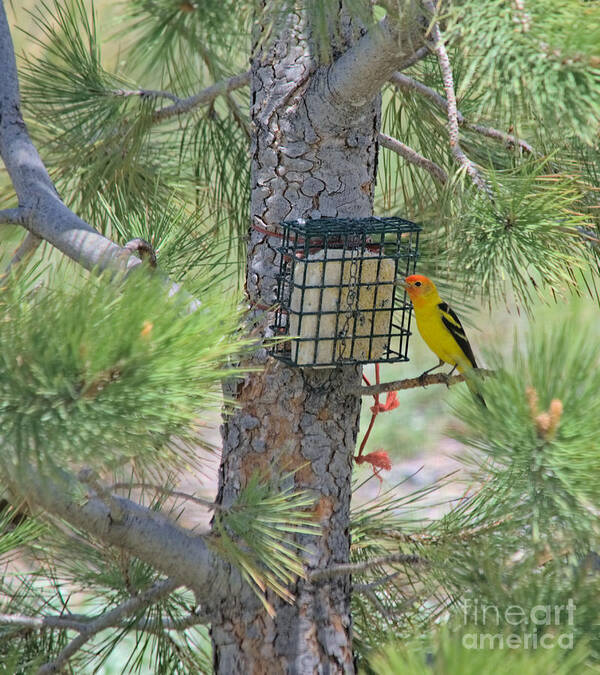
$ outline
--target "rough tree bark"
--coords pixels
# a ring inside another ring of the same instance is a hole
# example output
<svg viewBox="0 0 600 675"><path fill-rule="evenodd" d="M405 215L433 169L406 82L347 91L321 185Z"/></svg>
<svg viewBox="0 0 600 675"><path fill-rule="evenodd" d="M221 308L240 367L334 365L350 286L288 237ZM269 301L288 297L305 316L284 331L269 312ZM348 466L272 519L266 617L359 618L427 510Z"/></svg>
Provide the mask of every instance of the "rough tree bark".
<svg viewBox="0 0 600 675"><path fill-rule="evenodd" d="M252 58L251 111L253 124L251 224L275 233L282 219L329 217L364 217L372 214L377 161L380 114L379 89L404 56L415 48L414 40L402 39L384 21L375 33L358 37L352 51L353 33L341 3L339 23L342 43L335 47L333 66L319 66L302 14L289 13L285 27L267 49L258 48ZM353 366L321 369L291 368L271 358L262 349L253 361L263 369L244 378L231 393L239 407L227 417L223 426L223 454L220 472L219 500L229 505L254 472L274 478L295 469L294 482L297 489L308 489L316 495L316 516L322 527L322 537L300 535L297 542L304 547L307 570L349 561L349 519L352 463L358 428L361 368ZM316 582L299 581L292 590L296 599L293 605L271 596L277 614L272 619L248 588L222 606L220 619L212 623L216 673L354 673L349 577L342 577ZM251 227L248 246L247 295L251 307L266 308L275 302L278 239ZM269 316L258 310L255 315L263 334L268 334Z"/></svg>

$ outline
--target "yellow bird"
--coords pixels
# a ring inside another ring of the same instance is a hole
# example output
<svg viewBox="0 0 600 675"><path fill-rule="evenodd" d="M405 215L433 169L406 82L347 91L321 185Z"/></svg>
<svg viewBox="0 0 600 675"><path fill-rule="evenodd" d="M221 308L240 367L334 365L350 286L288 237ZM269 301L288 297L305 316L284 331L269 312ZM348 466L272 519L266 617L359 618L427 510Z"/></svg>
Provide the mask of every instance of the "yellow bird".
<svg viewBox="0 0 600 675"><path fill-rule="evenodd" d="M477 365L474 354L458 316L440 296L434 283L428 278L422 275L415 274L407 277L400 285L405 289L413 305L415 317L418 329L424 341L439 359L439 364L424 372L421 377L447 363L453 366L451 373L456 369L461 373L469 374ZM485 405L484 399L478 392L472 380L467 379L467 384L476 397Z"/></svg>

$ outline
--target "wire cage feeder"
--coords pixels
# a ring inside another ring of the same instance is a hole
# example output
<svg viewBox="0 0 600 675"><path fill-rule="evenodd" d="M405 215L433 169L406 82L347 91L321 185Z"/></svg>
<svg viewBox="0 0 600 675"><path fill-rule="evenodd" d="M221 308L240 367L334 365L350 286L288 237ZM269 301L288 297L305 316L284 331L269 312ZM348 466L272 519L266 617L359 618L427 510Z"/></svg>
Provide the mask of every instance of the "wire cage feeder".
<svg viewBox="0 0 600 675"><path fill-rule="evenodd" d="M275 317L275 335L293 338L275 343L271 354L292 366L332 366L351 364L407 361L411 307L403 291L396 283L397 279L414 273L418 251L419 225L397 217L370 217L361 219L324 218L283 222L280 270L278 276L278 306Z"/></svg>

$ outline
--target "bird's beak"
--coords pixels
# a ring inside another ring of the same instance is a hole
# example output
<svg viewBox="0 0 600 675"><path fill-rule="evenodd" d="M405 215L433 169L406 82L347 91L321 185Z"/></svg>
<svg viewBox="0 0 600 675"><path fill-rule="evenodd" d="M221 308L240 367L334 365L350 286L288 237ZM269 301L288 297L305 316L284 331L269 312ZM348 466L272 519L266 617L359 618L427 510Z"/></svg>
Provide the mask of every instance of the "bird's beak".
<svg viewBox="0 0 600 675"><path fill-rule="evenodd" d="M406 281L402 279L398 279L396 282L396 284L403 288L406 292L409 288L409 285Z"/></svg>

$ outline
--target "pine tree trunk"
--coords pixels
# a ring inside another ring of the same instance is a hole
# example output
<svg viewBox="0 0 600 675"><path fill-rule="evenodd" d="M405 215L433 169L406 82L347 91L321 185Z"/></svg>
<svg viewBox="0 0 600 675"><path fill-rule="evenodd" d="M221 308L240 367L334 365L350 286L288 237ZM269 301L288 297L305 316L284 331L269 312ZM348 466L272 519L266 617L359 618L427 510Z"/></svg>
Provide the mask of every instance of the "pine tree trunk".
<svg viewBox="0 0 600 675"><path fill-rule="evenodd" d="M252 118L253 122L251 223L275 233L282 219L326 217L364 217L372 214L380 111L379 99L358 109L337 105L328 89L326 66L319 67L300 16L293 14L274 45L266 51L257 50L252 63ZM227 506L254 472L276 478L297 469L293 479L298 489L310 489L316 496L316 515L323 528L321 537L298 536L309 570L349 561L349 519L352 465L359 422L361 369L355 366L331 368L291 368L271 358L262 349L253 362L264 368L240 381L233 395L239 406L224 423L219 498ZM215 672L224 675L270 673L354 673L349 578L342 577L316 583L300 581L293 590L296 600L292 606L275 597L270 597L277 614L272 619L248 588L233 589L231 599L222 608L222 621L213 623L212 635L215 657ZM280 240L251 228L248 248L247 293L250 306L262 308L274 305ZM269 334L270 314L255 312L263 334ZM341 13L342 34L350 32Z"/></svg>

